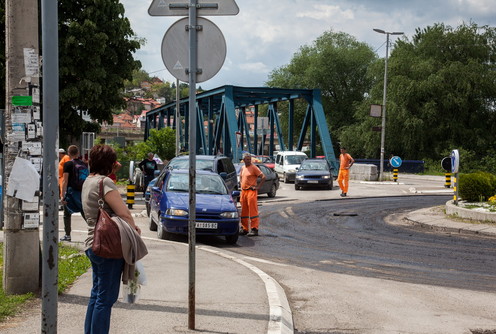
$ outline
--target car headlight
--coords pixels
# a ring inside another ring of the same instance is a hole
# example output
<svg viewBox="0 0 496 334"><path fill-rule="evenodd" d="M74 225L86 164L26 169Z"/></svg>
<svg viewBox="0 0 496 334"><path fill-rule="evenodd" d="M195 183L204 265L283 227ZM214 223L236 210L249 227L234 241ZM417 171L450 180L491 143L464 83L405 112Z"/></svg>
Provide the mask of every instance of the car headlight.
<svg viewBox="0 0 496 334"><path fill-rule="evenodd" d="M289 168L288 173L296 173L296 170L294 169L290 169Z"/></svg>
<svg viewBox="0 0 496 334"><path fill-rule="evenodd" d="M302 179L305 177L302 175L296 175L296 178L298 179Z"/></svg>
<svg viewBox="0 0 496 334"><path fill-rule="evenodd" d="M325 179L329 179L331 177L329 175L325 175L321 178Z"/></svg>
<svg viewBox="0 0 496 334"><path fill-rule="evenodd" d="M237 211L235 212L224 212L220 214L221 217L226 218L232 219L234 218L238 218L238 213Z"/></svg>
<svg viewBox="0 0 496 334"><path fill-rule="evenodd" d="M166 214L172 216L186 216L188 215L188 211L180 209L176 209L170 208L166 210Z"/></svg>

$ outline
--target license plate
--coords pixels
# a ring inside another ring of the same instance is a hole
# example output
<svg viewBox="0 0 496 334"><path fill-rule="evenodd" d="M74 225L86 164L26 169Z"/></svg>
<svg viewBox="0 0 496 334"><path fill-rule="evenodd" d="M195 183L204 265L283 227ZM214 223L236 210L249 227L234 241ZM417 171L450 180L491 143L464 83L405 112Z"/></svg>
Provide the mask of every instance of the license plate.
<svg viewBox="0 0 496 334"><path fill-rule="evenodd" d="M218 224L217 223L207 222L196 222L195 226L196 228L205 229L217 229Z"/></svg>
<svg viewBox="0 0 496 334"><path fill-rule="evenodd" d="M308 181L308 183L318 184L317 183L319 182L317 181Z"/></svg>

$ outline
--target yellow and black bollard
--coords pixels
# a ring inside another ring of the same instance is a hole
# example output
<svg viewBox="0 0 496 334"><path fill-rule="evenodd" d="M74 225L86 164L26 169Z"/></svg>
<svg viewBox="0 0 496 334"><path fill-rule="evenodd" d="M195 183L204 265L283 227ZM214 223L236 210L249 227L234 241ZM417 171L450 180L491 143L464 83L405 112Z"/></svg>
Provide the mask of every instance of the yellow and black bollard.
<svg viewBox="0 0 496 334"><path fill-rule="evenodd" d="M398 178L398 169L396 168L394 169L393 170L393 181L396 182L397 182Z"/></svg>
<svg viewBox="0 0 496 334"><path fill-rule="evenodd" d="M445 188L451 188L451 173L445 173Z"/></svg>
<svg viewBox="0 0 496 334"><path fill-rule="evenodd" d="M129 209L132 209L133 205L135 202L135 185L131 183L127 185L127 198L126 202L128 206Z"/></svg>

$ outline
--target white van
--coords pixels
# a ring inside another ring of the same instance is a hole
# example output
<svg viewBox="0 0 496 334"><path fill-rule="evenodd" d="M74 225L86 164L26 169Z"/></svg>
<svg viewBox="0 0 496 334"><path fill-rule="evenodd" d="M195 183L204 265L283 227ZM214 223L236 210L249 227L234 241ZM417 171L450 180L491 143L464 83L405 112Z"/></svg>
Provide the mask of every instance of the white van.
<svg viewBox="0 0 496 334"><path fill-rule="evenodd" d="M274 168L279 177L282 178L285 183L290 182L294 182L296 173L296 170L300 165L303 160L307 158L307 156L305 153L297 151L281 151L277 153L275 161L275 166Z"/></svg>

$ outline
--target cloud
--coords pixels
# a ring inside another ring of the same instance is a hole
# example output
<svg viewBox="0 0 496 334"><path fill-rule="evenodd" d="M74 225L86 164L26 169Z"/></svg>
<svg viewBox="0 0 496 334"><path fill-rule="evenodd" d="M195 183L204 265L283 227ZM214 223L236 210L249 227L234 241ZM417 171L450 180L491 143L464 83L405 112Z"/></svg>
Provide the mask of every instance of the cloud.
<svg viewBox="0 0 496 334"><path fill-rule="evenodd" d="M235 0L241 10L237 16L213 16L208 18L218 26L225 36L227 47L227 56L223 67L215 77L201 85L208 89L227 84L252 86L263 85L268 75L275 68L288 64L294 54L302 45L309 45L324 32L330 30L346 32L360 41L368 43L383 58L385 50L385 36L374 32L372 28L379 28L388 31L404 31L406 38L413 36L416 28L423 27L439 22L455 27L462 23L472 21L481 25L496 26L496 8L493 4L494 0L413 0L407 1L386 0ZM126 9L126 16L130 19L133 29L139 37L145 37L148 43L135 55L142 63L145 70L150 72L157 71L157 75L166 80L175 80L164 68L161 55L161 43L166 30L180 17L150 17L147 12L152 0L121 0Z"/></svg>

